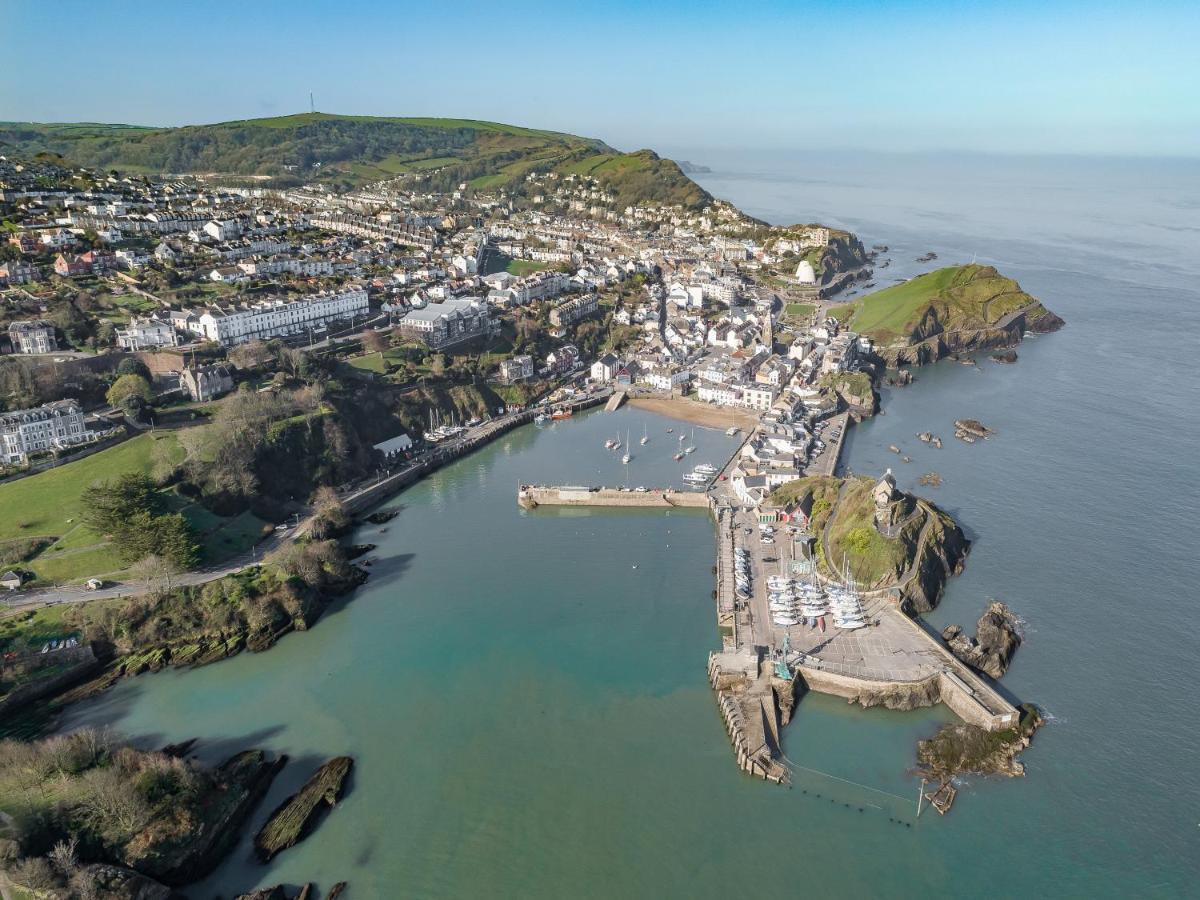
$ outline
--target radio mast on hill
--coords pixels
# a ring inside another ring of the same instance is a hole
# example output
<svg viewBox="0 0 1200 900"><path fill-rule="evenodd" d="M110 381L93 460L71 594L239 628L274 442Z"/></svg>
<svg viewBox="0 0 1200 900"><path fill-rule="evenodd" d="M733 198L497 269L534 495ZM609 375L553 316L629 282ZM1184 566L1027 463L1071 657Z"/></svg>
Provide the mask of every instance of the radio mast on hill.
<svg viewBox="0 0 1200 900"><path fill-rule="evenodd" d="M315 106L313 96L313 94L310 90L310 113L315 113Z"/></svg>

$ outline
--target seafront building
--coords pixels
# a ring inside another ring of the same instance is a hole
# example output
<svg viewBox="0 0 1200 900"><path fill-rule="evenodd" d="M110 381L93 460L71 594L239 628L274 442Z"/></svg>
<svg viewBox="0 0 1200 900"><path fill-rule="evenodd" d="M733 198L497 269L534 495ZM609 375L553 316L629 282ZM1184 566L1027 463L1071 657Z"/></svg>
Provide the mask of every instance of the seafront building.
<svg viewBox="0 0 1200 900"><path fill-rule="evenodd" d="M0 415L0 458L5 464L12 465L23 463L33 454L58 450L90 442L93 438L87 429L81 407L73 400L59 400L35 409L14 411Z"/></svg>
<svg viewBox="0 0 1200 900"><path fill-rule="evenodd" d="M404 336L422 341L429 349L440 350L490 333L491 321L487 303L478 297L463 297L430 304L423 308L410 311L399 321L398 330Z"/></svg>
<svg viewBox="0 0 1200 900"><path fill-rule="evenodd" d="M367 316L369 309L368 294L363 288L354 288L338 292L321 293L293 300L278 298L242 305L215 306L208 309L190 325L203 338L227 346L258 340L311 333L335 322L351 323Z"/></svg>

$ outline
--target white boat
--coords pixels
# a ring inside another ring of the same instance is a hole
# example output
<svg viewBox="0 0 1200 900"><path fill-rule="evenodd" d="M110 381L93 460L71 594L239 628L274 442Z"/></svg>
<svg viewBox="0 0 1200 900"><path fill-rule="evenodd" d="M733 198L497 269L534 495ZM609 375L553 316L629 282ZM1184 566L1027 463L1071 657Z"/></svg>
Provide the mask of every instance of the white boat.
<svg viewBox="0 0 1200 900"><path fill-rule="evenodd" d="M726 435L732 437L737 435L740 429L736 426L733 426L726 430Z"/></svg>
<svg viewBox="0 0 1200 900"><path fill-rule="evenodd" d="M704 484L709 481L709 477L705 475L694 472L686 473L682 476L683 481L693 484Z"/></svg>
<svg viewBox="0 0 1200 900"><path fill-rule="evenodd" d="M622 458L622 463L627 464L631 461L632 457L629 449L628 448ZM629 445L629 437L627 432L626 442L627 448Z"/></svg>
<svg viewBox="0 0 1200 900"><path fill-rule="evenodd" d="M549 421L549 417L543 413L539 413L533 420L535 425L541 425Z"/></svg>
<svg viewBox="0 0 1200 900"><path fill-rule="evenodd" d="M716 467L711 464L703 463L695 466L694 471L708 475L714 475L717 471Z"/></svg>
<svg viewBox="0 0 1200 900"><path fill-rule="evenodd" d="M644 432L640 442L641 445L645 445L649 442L648 433L644 424Z"/></svg>

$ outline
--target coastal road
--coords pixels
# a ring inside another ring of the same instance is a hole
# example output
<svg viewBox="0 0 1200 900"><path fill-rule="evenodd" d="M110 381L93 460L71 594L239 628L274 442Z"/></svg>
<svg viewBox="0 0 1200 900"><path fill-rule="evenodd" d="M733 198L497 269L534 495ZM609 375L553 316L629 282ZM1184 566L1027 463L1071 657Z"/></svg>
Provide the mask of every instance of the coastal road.
<svg viewBox="0 0 1200 900"><path fill-rule="evenodd" d="M129 581L92 591L80 585L54 587L19 593L3 598L3 604L7 613L24 612L58 604L78 604L98 600L137 596L148 591L148 584L140 581ZM225 562L180 574L172 579L172 586L197 586L225 577L260 563L268 554L306 534L313 521L313 515L307 515L287 530L275 532L246 552ZM465 444L487 441L528 412L506 414L469 429L454 438L435 447L430 453L434 459L442 458L460 449ZM338 494L343 503L348 502L377 486L381 481L410 474L427 463L429 457L422 457L405 467L356 485Z"/></svg>

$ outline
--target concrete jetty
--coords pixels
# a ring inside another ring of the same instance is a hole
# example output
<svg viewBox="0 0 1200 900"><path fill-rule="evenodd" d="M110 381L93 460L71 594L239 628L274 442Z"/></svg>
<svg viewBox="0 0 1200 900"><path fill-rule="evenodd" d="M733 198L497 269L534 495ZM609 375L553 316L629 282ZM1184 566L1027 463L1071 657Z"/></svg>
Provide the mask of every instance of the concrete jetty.
<svg viewBox="0 0 1200 900"><path fill-rule="evenodd" d="M708 497L704 493L673 489L648 489L612 488L606 487L521 485L518 489L518 504L529 509L545 506L643 507L668 509L683 508L707 509L710 505Z"/></svg>
<svg viewBox="0 0 1200 900"><path fill-rule="evenodd" d="M605 406L605 411L608 412L616 411L625 401L628 394L624 391L616 391L608 400Z"/></svg>

